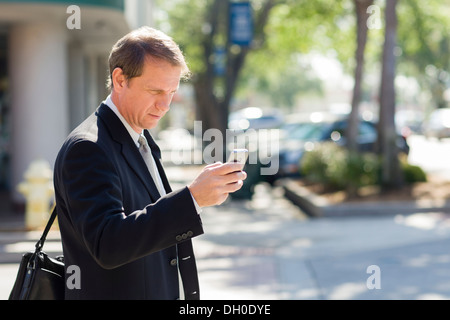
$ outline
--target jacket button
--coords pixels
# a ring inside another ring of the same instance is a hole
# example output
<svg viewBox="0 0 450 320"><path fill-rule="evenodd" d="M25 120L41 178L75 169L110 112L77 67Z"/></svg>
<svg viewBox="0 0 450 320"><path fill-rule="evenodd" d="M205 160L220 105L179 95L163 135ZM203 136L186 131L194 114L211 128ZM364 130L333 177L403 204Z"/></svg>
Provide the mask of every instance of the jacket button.
<svg viewBox="0 0 450 320"><path fill-rule="evenodd" d="M181 235L177 235L176 238L177 241L181 241L183 239Z"/></svg>
<svg viewBox="0 0 450 320"><path fill-rule="evenodd" d="M193 236L193 232L192 231L188 231L187 234L188 237L192 237Z"/></svg>
<svg viewBox="0 0 450 320"><path fill-rule="evenodd" d="M187 239L187 234L185 233L182 234L182 239Z"/></svg>
<svg viewBox="0 0 450 320"><path fill-rule="evenodd" d="M176 260L175 258L171 260L170 263L171 266L176 266L177 264L177 258Z"/></svg>

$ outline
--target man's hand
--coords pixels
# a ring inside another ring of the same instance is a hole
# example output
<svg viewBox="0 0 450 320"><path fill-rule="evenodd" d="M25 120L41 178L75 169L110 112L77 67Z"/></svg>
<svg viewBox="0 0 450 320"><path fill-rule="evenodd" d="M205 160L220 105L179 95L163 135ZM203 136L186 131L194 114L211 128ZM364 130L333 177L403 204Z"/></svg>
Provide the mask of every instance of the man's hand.
<svg viewBox="0 0 450 320"><path fill-rule="evenodd" d="M198 176L195 179L188 187L192 195L200 207L204 207L216 205L223 203L227 198L229 193L235 192L241 188L247 176L245 172L241 170L242 165L238 163L222 163L219 162L205 166Z"/></svg>

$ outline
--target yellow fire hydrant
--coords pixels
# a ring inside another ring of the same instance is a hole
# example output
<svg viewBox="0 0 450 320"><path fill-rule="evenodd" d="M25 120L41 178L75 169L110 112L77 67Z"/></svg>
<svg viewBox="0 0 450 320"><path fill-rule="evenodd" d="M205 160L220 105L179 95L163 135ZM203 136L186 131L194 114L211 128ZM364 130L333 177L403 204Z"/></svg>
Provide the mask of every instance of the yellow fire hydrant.
<svg viewBox="0 0 450 320"><path fill-rule="evenodd" d="M54 193L52 178L53 174L49 164L47 161L40 159L32 162L24 175L25 181L20 183L17 187L17 190L24 195L26 199L25 220L25 227L29 230L39 229L45 226L49 218L51 201L53 197Z"/></svg>

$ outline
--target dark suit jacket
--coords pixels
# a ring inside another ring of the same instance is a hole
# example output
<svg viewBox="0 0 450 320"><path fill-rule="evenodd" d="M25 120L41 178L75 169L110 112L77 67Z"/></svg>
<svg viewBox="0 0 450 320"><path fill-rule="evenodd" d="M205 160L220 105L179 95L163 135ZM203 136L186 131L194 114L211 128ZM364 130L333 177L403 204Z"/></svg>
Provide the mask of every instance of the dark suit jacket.
<svg viewBox="0 0 450 320"><path fill-rule="evenodd" d="M108 106L103 104L69 135L57 156L54 172L55 197L66 267L73 264L80 268L81 289L66 289L66 299L179 299L178 271L176 267L177 255L185 290L186 299L199 299L198 279L191 238L203 233L201 219L197 213L188 187L172 192L159 160L160 151L146 129L145 134L151 148L167 193L161 198L138 149L118 117Z"/></svg>

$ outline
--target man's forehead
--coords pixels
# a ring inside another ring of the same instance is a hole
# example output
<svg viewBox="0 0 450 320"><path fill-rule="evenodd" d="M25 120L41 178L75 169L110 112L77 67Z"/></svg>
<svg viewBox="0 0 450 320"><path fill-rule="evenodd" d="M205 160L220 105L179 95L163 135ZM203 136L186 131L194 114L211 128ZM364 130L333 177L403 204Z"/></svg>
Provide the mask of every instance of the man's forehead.
<svg viewBox="0 0 450 320"><path fill-rule="evenodd" d="M178 88L181 76L181 67L177 66L173 66L171 63L161 60L159 61L149 61L144 64L144 68L142 74L139 78L143 81L145 87L151 89L169 89L173 90Z"/></svg>

